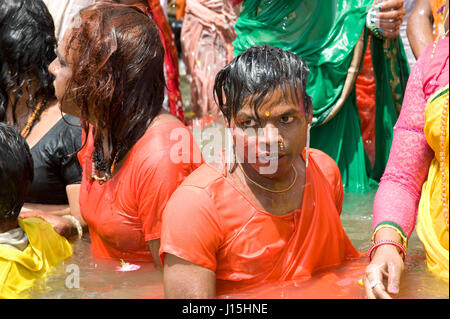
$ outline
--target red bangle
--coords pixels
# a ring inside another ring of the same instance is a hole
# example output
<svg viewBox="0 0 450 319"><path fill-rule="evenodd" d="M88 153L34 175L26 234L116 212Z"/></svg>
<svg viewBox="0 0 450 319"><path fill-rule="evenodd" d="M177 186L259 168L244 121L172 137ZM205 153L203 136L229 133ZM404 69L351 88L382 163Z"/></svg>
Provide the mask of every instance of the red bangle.
<svg viewBox="0 0 450 319"><path fill-rule="evenodd" d="M402 245L395 241L389 240L384 240L372 244L372 245L368 251L369 260L371 261L372 259L371 255L376 248L383 245L391 245L395 246L401 250L402 256L403 261L405 261L406 255L406 250Z"/></svg>

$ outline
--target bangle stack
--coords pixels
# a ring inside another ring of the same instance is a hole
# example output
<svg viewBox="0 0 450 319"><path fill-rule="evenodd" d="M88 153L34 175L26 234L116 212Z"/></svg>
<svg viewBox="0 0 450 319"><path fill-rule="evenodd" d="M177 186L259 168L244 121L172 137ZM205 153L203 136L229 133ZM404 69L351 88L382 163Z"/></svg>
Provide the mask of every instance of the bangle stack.
<svg viewBox="0 0 450 319"><path fill-rule="evenodd" d="M374 242L368 251L368 255L370 262L372 259L372 254L375 249L383 245L392 245L398 248L402 254L402 258L404 262L405 261L406 255L406 250L404 247L404 246L397 242L392 240L381 240L383 241Z"/></svg>
<svg viewBox="0 0 450 319"><path fill-rule="evenodd" d="M373 243L375 241L376 233L377 235L378 231L384 228L388 228L393 230L397 232L401 239L401 244L406 250L408 242L408 236L403 233L402 228L395 223L387 221L383 221L385 222L382 222L376 227L374 231L371 239Z"/></svg>
<svg viewBox="0 0 450 319"><path fill-rule="evenodd" d="M379 27L379 21L377 17L377 11L379 11L381 7L378 5L370 8L366 16L366 25L369 30L379 39L383 39L382 34L381 36L382 31Z"/></svg>
<svg viewBox="0 0 450 319"><path fill-rule="evenodd" d="M76 227L78 235L78 238L81 239L83 235L83 232L81 224L78 220L78 219L73 216L69 214L67 215L61 216L71 221Z"/></svg>

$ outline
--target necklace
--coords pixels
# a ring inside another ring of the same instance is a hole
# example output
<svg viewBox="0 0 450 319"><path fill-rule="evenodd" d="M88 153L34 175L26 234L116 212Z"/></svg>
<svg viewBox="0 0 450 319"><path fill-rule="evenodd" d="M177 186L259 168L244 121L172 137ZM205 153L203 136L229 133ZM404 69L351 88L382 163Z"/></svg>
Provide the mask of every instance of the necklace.
<svg viewBox="0 0 450 319"><path fill-rule="evenodd" d="M288 191L295 185L297 178L297 172L293 164L292 165L293 171L294 169L294 175L295 173L294 179L291 185L289 185L286 189L278 190L273 190L265 187L261 185L252 179L247 175L240 162L238 161L237 160L238 165L246 178L255 185L264 190L274 193L283 193Z"/></svg>
<svg viewBox="0 0 450 319"><path fill-rule="evenodd" d="M45 101L47 100L42 100L36 107L29 117L27 121L27 123L23 130L21 132L22 137L26 138L29 134L31 130L31 129L35 122L37 118L40 113L41 109L44 109L47 102Z"/></svg>
<svg viewBox="0 0 450 319"><path fill-rule="evenodd" d="M447 98L445 102L443 107L441 120L440 137L439 167L441 175L442 187L442 193L441 195L443 210L446 222L447 228L449 227L448 206L448 201L446 193L447 188L445 168L446 152L445 153L446 126L448 118L448 114L449 98Z"/></svg>
<svg viewBox="0 0 450 319"><path fill-rule="evenodd" d="M98 160L93 158L95 157L94 153L91 160L91 174L90 178L91 182L93 180L98 181L101 186L104 182L105 183L111 179L113 174L114 174L115 168L116 163L118 158L118 153L116 153L113 162L111 166L110 173L108 173L106 168L103 170L105 170L105 174L102 178L97 175L96 163ZM92 152L95 153L95 152L96 151Z"/></svg>

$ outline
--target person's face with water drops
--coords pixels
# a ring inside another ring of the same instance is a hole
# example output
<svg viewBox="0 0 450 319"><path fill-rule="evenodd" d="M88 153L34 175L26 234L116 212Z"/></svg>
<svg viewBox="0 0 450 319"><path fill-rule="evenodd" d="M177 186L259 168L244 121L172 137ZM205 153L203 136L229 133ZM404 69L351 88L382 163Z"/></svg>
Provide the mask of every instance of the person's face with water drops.
<svg viewBox="0 0 450 319"><path fill-rule="evenodd" d="M271 178L277 178L289 173L294 162L301 154L306 145L307 131L307 125L311 119L306 117L302 99L300 99L300 104L296 103L294 98L287 94L281 89L277 89L273 93L266 96L260 107L258 107L255 114L254 107L249 103L244 102L244 106L238 111L235 117L231 120L230 124L237 155L244 162L250 164L251 167L261 175ZM269 169L274 166L275 170Z"/></svg>

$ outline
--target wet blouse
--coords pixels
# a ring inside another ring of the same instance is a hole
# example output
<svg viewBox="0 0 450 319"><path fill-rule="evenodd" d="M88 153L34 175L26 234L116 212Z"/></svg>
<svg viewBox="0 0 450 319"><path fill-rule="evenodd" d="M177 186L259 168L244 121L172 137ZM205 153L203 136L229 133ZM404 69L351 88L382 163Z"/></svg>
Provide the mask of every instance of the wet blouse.
<svg viewBox="0 0 450 319"><path fill-rule="evenodd" d="M72 184L79 184L81 181L81 167L77 158L76 153L81 147L81 130L79 119L70 115L65 114L64 119L60 119L31 149L34 167L34 177L26 202L45 204L68 204L66 186Z"/></svg>
<svg viewBox="0 0 450 319"><path fill-rule="evenodd" d="M101 185L96 181L89 180L92 170L93 134L89 133L87 144L79 153L79 159L83 169L83 173L80 194L80 207L82 215L88 225L91 239L91 250L95 257L116 258L139 261L153 261L152 256L147 242L160 237L161 214L170 196L186 177L202 163L202 155L189 130L184 125L177 121L160 124L149 128L131 149L123 165L113 178ZM185 155L184 160L175 156L181 154ZM181 135L185 136L180 140Z"/></svg>
<svg viewBox="0 0 450 319"><path fill-rule="evenodd" d="M272 281L309 278L316 270L340 264L344 260L359 257L359 253L353 246L343 230L340 219L343 197L343 188L338 168L334 161L326 154L317 150L311 150L306 176L302 207L282 216L274 215L258 209L232 184L226 179L221 171L207 164L203 165L185 180L172 196L163 214L160 255L163 260L164 253L168 253L216 272L216 288L217 294L240 288L244 288Z"/></svg>

